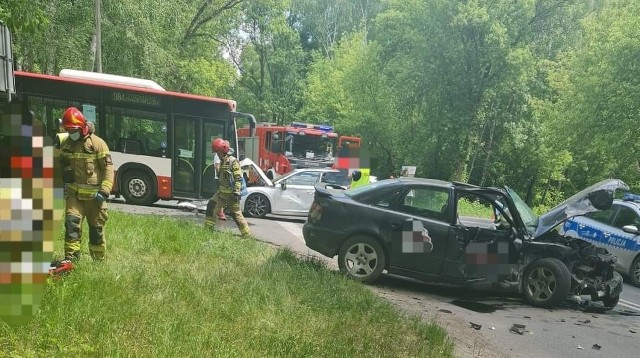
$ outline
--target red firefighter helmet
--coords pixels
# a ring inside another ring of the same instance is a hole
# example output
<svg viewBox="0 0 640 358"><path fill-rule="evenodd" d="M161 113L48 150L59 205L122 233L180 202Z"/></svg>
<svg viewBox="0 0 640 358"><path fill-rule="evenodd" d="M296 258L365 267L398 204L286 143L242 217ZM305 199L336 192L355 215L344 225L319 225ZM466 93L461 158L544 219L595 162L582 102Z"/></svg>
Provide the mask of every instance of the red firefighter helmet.
<svg viewBox="0 0 640 358"><path fill-rule="evenodd" d="M62 124L66 131L70 130L81 129L84 136L88 135L89 129L86 120L82 112L75 107L70 107L63 113Z"/></svg>
<svg viewBox="0 0 640 358"><path fill-rule="evenodd" d="M213 140L212 145L212 151L217 152L228 153L230 148L229 142L221 138L217 138Z"/></svg>

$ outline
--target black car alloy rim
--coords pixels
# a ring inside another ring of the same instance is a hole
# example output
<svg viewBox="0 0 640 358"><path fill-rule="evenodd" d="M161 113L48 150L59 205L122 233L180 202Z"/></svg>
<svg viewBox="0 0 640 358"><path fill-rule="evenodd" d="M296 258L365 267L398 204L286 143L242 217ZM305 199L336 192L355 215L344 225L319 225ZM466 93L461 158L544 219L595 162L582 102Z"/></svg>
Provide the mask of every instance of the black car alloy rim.
<svg viewBox="0 0 640 358"><path fill-rule="evenodd" d="M551 298L557 287L556 278L553 272L549 269L545 267L538 267L529 274L526 284L526 288L530 297L536 301L541 302L545 302Z"/></svg>
<svg viewBox="0 0 640 358"><path fill-rule="evenodd" d="M378 263L378 254L372 246L364 243L358 243L353 245L348 249L344 259L346 268L349 273L350 274L355 277L365 277L371 274L375 269Z"/></svg>

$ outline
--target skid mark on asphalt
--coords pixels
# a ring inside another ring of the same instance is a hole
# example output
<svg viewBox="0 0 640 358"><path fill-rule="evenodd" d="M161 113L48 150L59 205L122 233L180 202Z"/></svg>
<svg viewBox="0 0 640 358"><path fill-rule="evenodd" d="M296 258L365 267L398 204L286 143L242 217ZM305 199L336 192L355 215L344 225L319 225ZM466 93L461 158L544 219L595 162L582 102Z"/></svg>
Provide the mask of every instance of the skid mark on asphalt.
<svg viewBox="0 0 640 358"><path fill-rule="evenodd" d="M640 312L640 305L632 302L621 299L620 298L618 305L630 309Z"/></svg>
<svg viewBox="0 0 640 358"><path fill-rule="evenodd" d="M288 222L278 222L279 225L288 232L294 236L298 240L304 243L304 239L302 233L302 227L300 224Z"/></svg>

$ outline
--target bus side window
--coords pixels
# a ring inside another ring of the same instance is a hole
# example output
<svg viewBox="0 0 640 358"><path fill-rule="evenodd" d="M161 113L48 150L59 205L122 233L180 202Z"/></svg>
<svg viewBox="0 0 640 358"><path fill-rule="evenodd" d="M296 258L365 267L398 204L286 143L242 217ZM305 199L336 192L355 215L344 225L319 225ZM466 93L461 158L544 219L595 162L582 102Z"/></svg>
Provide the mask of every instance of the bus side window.
<svg viewBox="0 0 640 358"><path fill-rule="evenodd" d="M169 152L167 148L167 118L165 114L154 112L115 107L107 107L105 119L106 136L105 140L111 145L115 145L111 149L115 151L126 153L159 157L167 157Z"/></svg>

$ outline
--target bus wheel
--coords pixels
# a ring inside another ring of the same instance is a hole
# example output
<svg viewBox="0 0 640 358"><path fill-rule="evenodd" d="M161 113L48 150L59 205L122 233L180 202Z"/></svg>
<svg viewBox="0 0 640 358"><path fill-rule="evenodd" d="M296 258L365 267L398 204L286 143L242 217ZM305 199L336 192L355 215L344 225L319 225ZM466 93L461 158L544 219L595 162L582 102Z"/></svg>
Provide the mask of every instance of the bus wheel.
<svg viewBox="0 0 640 358"><path fill-rule="evenodd" d="M124 197L127 203L138 205L149 205L157 201L157 199L151 177L143 171L134 170L125 172L123 176L122 191Z"/></svg>

